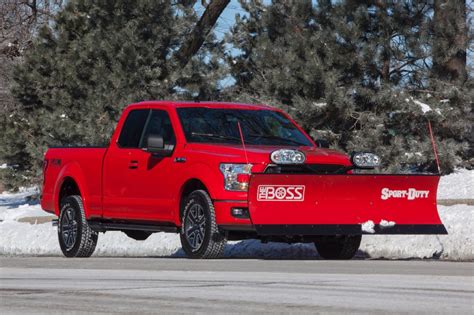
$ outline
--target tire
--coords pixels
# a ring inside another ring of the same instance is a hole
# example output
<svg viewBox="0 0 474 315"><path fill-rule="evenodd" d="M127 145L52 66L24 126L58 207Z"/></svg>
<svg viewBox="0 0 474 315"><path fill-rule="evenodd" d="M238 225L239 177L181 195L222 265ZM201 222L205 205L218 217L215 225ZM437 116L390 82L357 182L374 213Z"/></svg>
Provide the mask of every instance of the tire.
<svg viewBox="0 0 474 315"><path fill-rule="evenodd" d="M325 259L340 260L347 260L353 258L359 248L361 241L361 235L348 235L344 236L328 236L323 238L319 241L315 243L316 248L320 256Z"/></svg>
<svg viewBox="0 0 474 315"><path fill-rule="evenodd" d="M95 250L99 234L91 229L87 222L81 197L77 195L73 195L64 198L61 202L61 210L58 222L58 238L61 249L65 257L90 257Z"/></svg>
<svg viewBox="0 0 474 315"><path fill-rule="evenodd" d="M195 190L186 199L182 220L182 225L180 231L180 236L182 247L189 258L200 259L214 259L222 256L226 242L225 236L219 232L215 219L215 211L211 200L207 192L203 190Z"/></svg>
<svg viewBox="0 0 474 315"><path fill-rule="evenodd" d="M152 233L151 232L136 230L127 230L123 231L127 236L135 240L139 241L143 241L147 239Z"/></svg>

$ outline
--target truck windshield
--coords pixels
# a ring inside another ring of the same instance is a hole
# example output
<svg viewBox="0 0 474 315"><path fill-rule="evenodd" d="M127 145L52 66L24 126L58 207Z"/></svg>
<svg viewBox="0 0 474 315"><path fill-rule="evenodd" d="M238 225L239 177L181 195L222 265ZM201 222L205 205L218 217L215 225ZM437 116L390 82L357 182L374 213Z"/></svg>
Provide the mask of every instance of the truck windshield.
<svg viewBox="0 0 474 315"><path fill-rule="evenodd" d="M186 138L188 142L213 143L228 143L235 144L241 142L237 122L240 122L245 143L259 145L313 146L312 144L304 134L289 120L282 114L278 112L270 110L219 109L205 108L178 108L177 110Z"/></svg>

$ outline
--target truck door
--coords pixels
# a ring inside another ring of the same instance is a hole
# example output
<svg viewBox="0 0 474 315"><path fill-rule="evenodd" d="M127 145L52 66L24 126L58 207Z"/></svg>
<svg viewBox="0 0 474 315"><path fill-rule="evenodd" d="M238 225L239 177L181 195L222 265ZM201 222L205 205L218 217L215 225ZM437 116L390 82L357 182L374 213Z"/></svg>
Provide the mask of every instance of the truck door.
<svg viewBox="0 0 474 315"><path fill-rule="evenodd" d="M161 135L166 145L176 145L176 138L167 110L160 110L138 109L130 112L124 124L117 143L111 145L104 162L104 218L112 218L134 220L161 221L173 221L173 201L170 193L174 183L173 172L173 156L167 157L161 157L155 156L143 150L148 134Z"/></svg>

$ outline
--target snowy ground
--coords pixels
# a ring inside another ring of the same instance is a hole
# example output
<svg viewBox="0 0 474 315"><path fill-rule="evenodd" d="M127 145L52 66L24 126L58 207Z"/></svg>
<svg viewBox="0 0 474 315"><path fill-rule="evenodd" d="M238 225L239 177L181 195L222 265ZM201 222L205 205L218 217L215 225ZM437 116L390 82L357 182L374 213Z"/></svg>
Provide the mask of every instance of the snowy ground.
<svg viewBox="0 0 474 315"><path fill-rule="evenodd" d="M450 235L432 236L408 236L394 235L384 236L380 235L364 236L358 257L398 259L419 258L435 258L453 260L474 260L474 206L463 204L448 206L438 206L440 216ZM0 255L61 255L57 240L56 229L50 223L32 224L23 221L27 218L29 222L41 221L40 219L48 214L42 211L39 205L29 200L29 196L37 192L33 189L27 189L15 194L4 193L0 195ZM108 232L99 236L99 242L94 255L101 256L184 256L180 244L177 234L156 233L145 241L139 242L132 240L120 232ZM276 243L262 244L254 239L240 242L230 242L225 251L225 257L251 258L249 257L290 259L301 258L318 258L317 252L312 244L295 244L291 245ZM438 199L474 200L474 171L461 170L453 174L442 178L439 189Z"/></svg>
<svg viewBox="0 0 474 315"><path fill-rule="evenodd" d="M461 169L449 175L442 177L439 185L437 199L439 200L460 199L458 200L467 199L474 199L474 170Z"/></svg>

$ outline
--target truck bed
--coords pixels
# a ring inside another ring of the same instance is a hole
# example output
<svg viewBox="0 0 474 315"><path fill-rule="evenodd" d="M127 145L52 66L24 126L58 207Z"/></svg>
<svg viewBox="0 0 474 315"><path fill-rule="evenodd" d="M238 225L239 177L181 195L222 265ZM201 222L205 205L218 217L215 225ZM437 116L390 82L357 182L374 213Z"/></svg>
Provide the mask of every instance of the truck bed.
<svg viewBox="0 0 474 315"><path fill-rule="evenodd" d="M84 202L86 208L92 213L96 213L100 214L102 210L102 165L107 149L106 147L88 146L70 146L66 147L52 147L48 149L45 155L45 159L44 182L42 196L42 208L52 213L59 214L59 197L61 192L58 191L65 180L67 180L69 174L79 177L78 183L80 191L84 192L84 195L90 196ZM64 180L57 180L62 177Z"/></svg>

